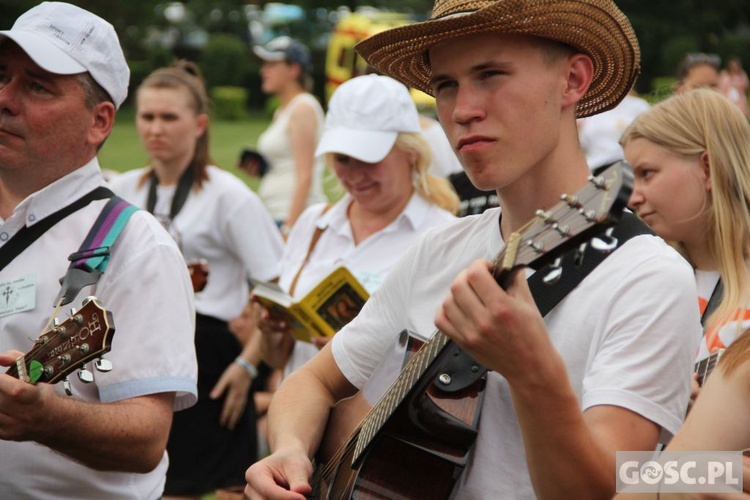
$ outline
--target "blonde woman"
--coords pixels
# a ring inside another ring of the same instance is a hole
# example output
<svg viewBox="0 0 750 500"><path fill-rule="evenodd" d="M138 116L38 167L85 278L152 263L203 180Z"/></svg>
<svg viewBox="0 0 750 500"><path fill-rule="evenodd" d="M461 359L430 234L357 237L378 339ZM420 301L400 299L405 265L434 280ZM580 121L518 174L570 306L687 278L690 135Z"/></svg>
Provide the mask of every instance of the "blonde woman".
<svg viewBox="0 0 750 500"><path fill-rule="evenodd" d="M746 454L750 446L750 334L743 334L727 349L712 377L707 381L682 427L676 434L665 450L671 452L687 452L686 459L690 458L691 452L743 451L742 470L731 469L731 478L736 479L742 478L743 494L733 493L720 494L712 493L677 493L673 494L661 493L646 493L638 494L622 493L616 496L615 500L722 500L736 500L750 498L750 455ZM716 484L722 484L723 480L728 479L728 475L719 478Z"/></svg>
<svg viewBox="0 0 750 500"><path fill-rule="evenodd" d="M422 231L454 219L453 213L458 209L459 201L447 180L426 173L431 161L430 147L421 135L418 113L406 87L389 77L368 75L352 79L338 87L330 102L324 133L315 155L325 157L346 192L345 196L333 206L319 204L311 207L303 213L289 235L281 263L279 285L295 297L301 298L338 266L345 265L371 294L377 289L398 258ZM284 367L287 375L313 356L318 351L315 345L295 341L285 330L285 325L265 313L260 326L264 332L266 361L274 367Z"/></svg>
<svg viewBox="0 0 750 500"><path fill-rule="evenodd" d="M750 274L747 267L750 247L750 126L738 108L720 93L711 89L697 89L672 96L637 118L624 133L621 140L627 160L634 166L635 184L630 204L638 214L660 236L674 244L694 267L705 334L698 355L698 360L724 349L749 326ZM722 299L718 302L714 293L720 280L723 287ZM705 315L712 294L717 305Z"/></svg>

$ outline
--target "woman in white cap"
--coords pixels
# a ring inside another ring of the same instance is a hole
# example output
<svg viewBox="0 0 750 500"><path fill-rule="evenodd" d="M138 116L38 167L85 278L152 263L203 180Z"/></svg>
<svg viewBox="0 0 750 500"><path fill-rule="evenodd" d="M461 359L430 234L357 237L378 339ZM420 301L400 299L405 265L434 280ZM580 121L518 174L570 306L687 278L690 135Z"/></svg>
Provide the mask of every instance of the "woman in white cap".
<svg viewBox="0 0 750 500"><path fill-rule="evenodd" d="M279 285L294 297L301 298L336 268L345 265L371 294L376 290L400 255L422 231L453 219L460 202L447 181L427 173L431 160L429 146L421 135L417 109L404 85L386 76L368 75L349 80L337 88L330 101L323 136L316 150L316 156L326 158L347 194L333 206L318 204L307 209L300 217L289 235L281 263ZM285 332L285 325L264 313L261 325L264 335L267 362L278 367L284 366L287 375L318 352L315 345L295 341L289 333L273 336L273 332Z"/></svg>
<svg viewBox="0 0 750 500"><path fill-rule="evenodd" d="M314 152L323 127L324 114L321 105L312 94L312 62L309 49L296 40L283 36L272 40L264 46L255 46L253 52L263 63L261 67L262 89L264 93L275 95L280 102L270 125L258 138L257 149L268 162L269 168L260 185L258 193L285 235L306 207L326 200L322 185L323 163L315 159Z"/></svg>

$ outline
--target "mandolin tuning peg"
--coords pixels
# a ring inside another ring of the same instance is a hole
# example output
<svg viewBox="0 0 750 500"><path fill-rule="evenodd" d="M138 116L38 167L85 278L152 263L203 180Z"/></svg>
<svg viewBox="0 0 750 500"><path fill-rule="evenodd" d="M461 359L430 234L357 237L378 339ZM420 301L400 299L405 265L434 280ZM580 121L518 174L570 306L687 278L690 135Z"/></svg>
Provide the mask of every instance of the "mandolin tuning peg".
<svg viewBox="0 0 750 500"><path fill-rule="evenodd" d="M65 393L69 396L73 396L72 386L67 376L63 380L63 385Z"/></svg>
<svg viewBox="0 0 750 500"><path fill-rule="evenodd" d="M86 383L91 383L94 381L94 377L92 372L88 370L84 369L83 369L78 372L78 377L81 382Z"/></svg>
<svg viewBox="0 0 750 500"><path fill-rule="evenodd" d="M551 285L557 283L562 275L561 259L557 258L550 266L542 280L544 284Z"/></svg>
<svg viewBox="0 0 750 500"><path fill-rule="evenodd" d="M111 371L113 367L112 363L108 360L103 358L99 358L95 363L95 366L98 371L104 373Z"/></svg>

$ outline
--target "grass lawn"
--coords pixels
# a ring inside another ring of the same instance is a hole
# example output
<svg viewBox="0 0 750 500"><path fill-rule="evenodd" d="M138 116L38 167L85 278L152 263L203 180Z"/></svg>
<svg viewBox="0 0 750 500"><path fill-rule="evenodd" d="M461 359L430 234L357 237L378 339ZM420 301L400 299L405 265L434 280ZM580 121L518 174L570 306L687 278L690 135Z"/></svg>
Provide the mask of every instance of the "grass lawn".
<svg viewBox="0 0 750 500"><path fill-rule="evenodd" d="M270 118L266 114L256 113L241 121L224 121L212 120L210 126L211 156L219 166L234 173L244 180L254 190L257 186L257 182L235 168L236 161L243 147L255 147L257 139L270 122ZM103 169L119 171L124 171L145 166L147 161L147 155L141 145L135 125L134 112L130 109L122 109L118 114L114 128L99 154L100 163Z"/></svg>

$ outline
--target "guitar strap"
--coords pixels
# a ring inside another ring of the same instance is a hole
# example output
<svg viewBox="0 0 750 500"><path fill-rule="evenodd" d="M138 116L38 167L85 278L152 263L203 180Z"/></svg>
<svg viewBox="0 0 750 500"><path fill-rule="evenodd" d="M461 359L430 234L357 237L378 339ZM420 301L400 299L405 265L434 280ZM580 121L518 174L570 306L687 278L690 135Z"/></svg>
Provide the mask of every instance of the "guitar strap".
<svg viewBox="0 0 750 500"><path fill-rule="evenodd" d="M541 314L545 316L593 270L626 241L635 236L643 234L654 234L648 226L630 212L623 212L620 221L615 225L609 238L613 238L616 246L610 253L593 249L591 244L586 245L582 255L580 251L569 251L562 259L561 265L562 273L552 287L544 282L548 274L545 268L538 270L527 280L535 302ZM464 349L458 349L454 355L450 357L439 373L449 375L450 384L441 384L440 389L447 392L456 392L464 389L472 384L484 375L487 369L477 362Z"/></svg>
<svg viewBox="0 0 750 500"><path fill-rule="evenodd" d="M308 250L301 264L290 285L288 295L293 296L299 278L304 268L307 264L312 253L319 239L328 226L322 227L316 226L309 245ZM322 217L333 205L329 204L324 207L319 216Z"/></svg>
<svg viewBox="0 0 750 500"><path fill-rule="evenodd" d="M108 189L104 187L98 187L77 200L54 213L46 217L32 226L26 226L20 229L0 250L0 270L2 270L37 239L49 229L62 219L88 205L95 200L102 199L113 196L113 193Z"/></svg>
<svg viewBox="0 0 750 500"><path fill-rule="evenodd" d="M576 251L569 252L563 257L561 266L563 271L558 281L551 287L544 283L545 273L537 271L528 280L531 291L540 313L545 316L592 271L613 252L598 251L589 244L585 248L583 255ZM654 234L652 230L636 216L630 212L623 212L620 221L614 226L611 236L617 243L615 250L632 237L643 234Z"/></svg>
<svg viewBox="0 0 750 500"><path fill-rule="evenodd" d="M706 322L711 313L713 312L721 301L723 296L723 283L720 277L716 284L711 296L701 317L701 325L705 327Z"/></svg>
<svg viewBox="0 0 750 500"><path fill-rule="evenodd" d="M78 294L83 287L96 283L105 270L109 261L111 248L130 217L139 209L108 190L111 198L104 207L77 252L70 255L68 259L71 263L65 275L61 280L61 289L55 301L55 306L65 305L71 302Z"/></svg>
<svg viewBox="0 0 750 500"><path fill-rule="evenodd" d="M184 205L190 192L194 179L195 164L193 161L183 173L180 177L170 208L169 218L169 222L173 221ZM154 212L157 201L157 196L158 178L154 169L149 176L149 189L147 197L147 206L146 208L148 212L155 215Z"/></svg>

